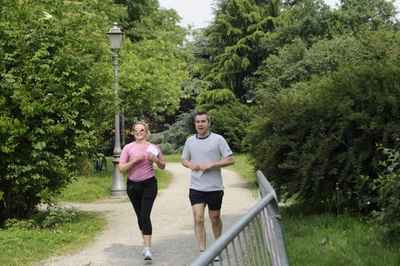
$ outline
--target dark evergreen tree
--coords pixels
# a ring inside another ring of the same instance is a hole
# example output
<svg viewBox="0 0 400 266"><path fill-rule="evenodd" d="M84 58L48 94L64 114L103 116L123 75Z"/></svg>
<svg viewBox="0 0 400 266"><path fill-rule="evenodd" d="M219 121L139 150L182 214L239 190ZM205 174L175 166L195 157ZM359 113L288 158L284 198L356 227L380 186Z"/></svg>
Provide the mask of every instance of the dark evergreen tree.
<svg viewBox="0 0 400 266"><path fill-rule="evenodd" d="M258 67L263 58L268 55L268 51L262 49L260 45L261 39L274 30L274 20L278 14L280 5L279 1L227 0L218 1L214 13L215 17L209 26L204 31L202 39L198 40L198 44L202 44L195 52L199 59L194 69L199 73L201 78L211 82L211 86L206 89L211 93L227 99L231 98L228 91L231 91L240 102L246 104L252 99L252 93L245 87L246 81Z"/></svg>

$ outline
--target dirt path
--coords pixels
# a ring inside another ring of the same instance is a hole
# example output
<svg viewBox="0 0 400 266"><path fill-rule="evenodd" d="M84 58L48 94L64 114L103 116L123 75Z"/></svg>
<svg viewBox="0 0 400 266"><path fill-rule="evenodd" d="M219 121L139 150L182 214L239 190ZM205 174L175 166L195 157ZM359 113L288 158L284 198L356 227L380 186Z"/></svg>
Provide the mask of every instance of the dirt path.
<svg viewBox="0 0 400 266"><path fill-rule="evenodd" d="M52 257L42 263L47 266L97 266L154 265L177 266L187 265L198 256L198 249L193 230L193 222L192 213L188 197L188 191L190 170L184 167L179 163L168 163L166 168L174 175L172 181L167 189L160 190L152 212L153 234L152 247L153 261L144 261L141 252L143 245L143 240L141 239L133 209L129 201L125 199L110 199L92 204L72 204L77 210L98 211L106 212L109 223L107 229L97 236L95 241L76 253L59 257ZM257 200L250 191L245 188L245 183L237 173L223 168L222 172L224 180L225 192L221 215L224 226L224 231L237 221L241 216L254 206ZM207 242L208 246L213 243L212 232L208 217L206 218Z"/></svg>

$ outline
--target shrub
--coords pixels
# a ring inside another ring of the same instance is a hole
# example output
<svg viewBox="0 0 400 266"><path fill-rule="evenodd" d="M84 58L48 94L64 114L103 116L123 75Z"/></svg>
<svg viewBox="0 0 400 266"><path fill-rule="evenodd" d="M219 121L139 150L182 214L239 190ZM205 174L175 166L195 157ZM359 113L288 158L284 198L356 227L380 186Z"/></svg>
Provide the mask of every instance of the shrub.
<svg viewBox="0 0 400 266"><path fill-rule="evenodd" d="M36 221L31 219L27 220L18 220L14 218L10 219L7 219L4 224L4 228L7 229L12 229L29 230L34 229L38 227L38 224L35 222Z"/></svg>
<svg viewBox="0 0 400 266"><path fill-rule="evenodd" d="M340 70L331 76L311 82L309 86L303 90L266 96L257 112L257 118L246 128L247 134L244 140L254 166L262 171L280 195L287 199L296 196L296 200L315 205L328 201L335 205L337 212L345 210L370 213L371 206L359 206L360 195L368 195L368 197L376 197L376 192L364 188L360 194L360 176L364 175L376 179L379 173L379 162L383 157L376 149L375 142L393 148L400 131L399 94L400 69L397 63L364 62L358 65L343 65Z"/></svg>
<svg viewBox="0 0 400 266"><path fill-rule="evenodd" d="M67 223L71 223L75 220L76 216L75 212L66 210L66 209L59 208L55 211L50 211L48 215L44 220L42 224L43 229L44 228L54 228L62 224Z"/></svg>
<svg viewBox="0 0 400 266"><path fill-rule="evenodd" d="M385 232L392 233L400 237L400 166L399 168L400 160L400 152L393 149L385 148L380 144L378 150L381 150L384 155L387 155L387 159L380 164L385 167L383 173L379 175L377 179L373 180L370 184L372 189L378 192L377 203L380 209L373 212L373 216L376 217L379 222L383 227Z"/></svg>

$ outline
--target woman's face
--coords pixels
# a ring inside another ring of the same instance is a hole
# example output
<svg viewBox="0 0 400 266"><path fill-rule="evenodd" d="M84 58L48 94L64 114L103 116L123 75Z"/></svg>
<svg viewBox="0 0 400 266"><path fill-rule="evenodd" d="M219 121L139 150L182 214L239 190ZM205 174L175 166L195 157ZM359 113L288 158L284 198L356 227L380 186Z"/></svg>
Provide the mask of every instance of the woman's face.
<svg viewBox="0 0 400 266"><path fill-rule="evenodd" d="M135 137L136 140L141 140L145 139L147 135L146 128L144 125L138 124L134 126L133 133Z"/></svg>

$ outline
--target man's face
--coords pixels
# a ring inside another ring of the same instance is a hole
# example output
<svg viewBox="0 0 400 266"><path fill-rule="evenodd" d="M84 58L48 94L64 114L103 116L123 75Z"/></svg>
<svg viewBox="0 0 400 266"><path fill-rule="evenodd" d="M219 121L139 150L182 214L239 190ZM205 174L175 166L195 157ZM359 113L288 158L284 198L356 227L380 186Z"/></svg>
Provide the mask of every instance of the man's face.
<svg viewBox="0 0 400 266"><path fill-rule="evenodd" d="M203 115L197 115L195 118L195 126L197 131L199 135L207 134L209 130L210 125L211 123L207 120L207 116L205 114Z"/></svg>

